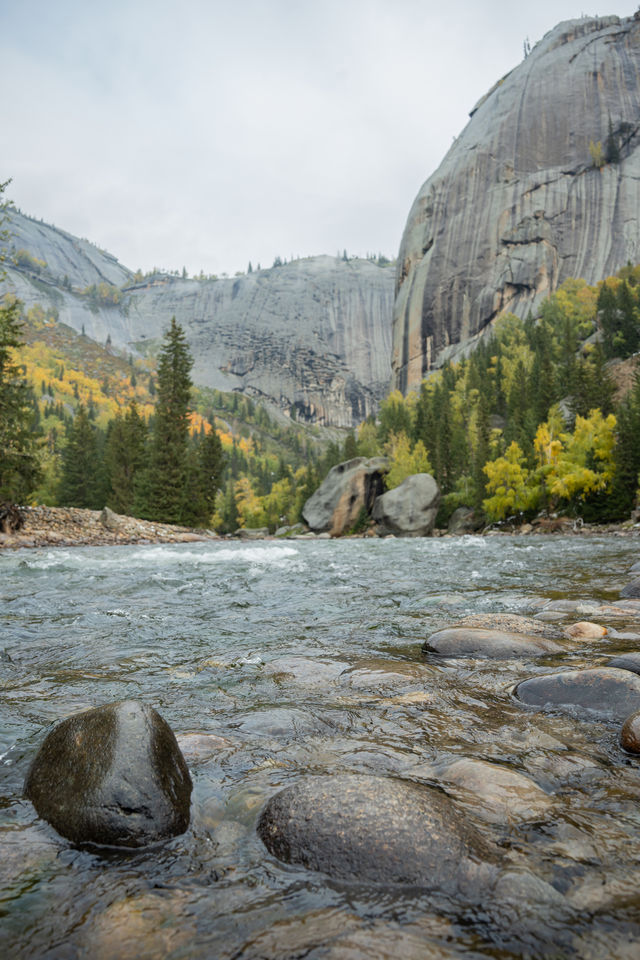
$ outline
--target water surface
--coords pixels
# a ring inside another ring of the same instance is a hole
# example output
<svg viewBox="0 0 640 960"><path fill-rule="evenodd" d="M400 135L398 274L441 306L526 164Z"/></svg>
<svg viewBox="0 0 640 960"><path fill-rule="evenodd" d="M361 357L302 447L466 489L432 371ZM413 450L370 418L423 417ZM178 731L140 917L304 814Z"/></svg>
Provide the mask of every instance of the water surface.
<svg viewBox="0 0 640 960"><path fill-rule="evenodd" d="M535 661L437 660L423 657L420 647L431 632L468 614L483 612L537 613L545 600L558 598L614 600L638 554L637 539L572 537L264 542L26 550L0 553L0 684L0 938L13 958L133 957L217 958L523 956L627 957L640 950L640 894L636 894L640 841L640 763L619 749L617 725L583 717L530 710L512 699L513 684L538 672L599 664L638 643L618 637L570 644L564 654ZM254 832L257 816L271 794L302 777L340 772L392 776L449 788L437 778L447 762L461 757L484 760L526 775L551 798L546 814L525 822L491 818L473 798L457 792L452 797L519 875L558 895L558 910L541 901L463 904L411 890L349 885L272 859ZM75 848L42 822L20 792L28 765L52 722L79 710L123 698L137 698L157 708L178 735L200 734L183 740L194 783L191 829L184 835L153 849L125 854ZM634 629L634 623L610 622L620 634Z"/></svg>

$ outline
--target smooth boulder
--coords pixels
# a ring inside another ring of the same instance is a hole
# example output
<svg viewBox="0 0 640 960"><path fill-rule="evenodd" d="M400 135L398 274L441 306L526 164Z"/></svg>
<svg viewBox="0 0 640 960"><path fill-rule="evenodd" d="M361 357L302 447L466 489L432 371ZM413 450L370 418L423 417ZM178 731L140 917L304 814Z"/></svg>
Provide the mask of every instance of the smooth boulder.
<svg viewBox="0 0 640 960"><path fill-rule="evenodd" d="M626 719L623 725L620 736L620 741L623 748L630 753L640 754L640 711L637 711Z"/></svg>
<svg viewBox="0 0 640 960"><path fill-rule="evenodd" d="M92 709L63 720L46 737L28 771L24 788L25 796L32 801L40 817L48 821L61 835L74 842L127 847L138 847L180 834L188 828L192 785L188 769L172 730L153 708L138 701L121 701Z"/></svg>
<svg viewBox="0 0 640 960"><path fill-rule="evenodd" d="M640 677L626 670L609 667L599 667L590 669L569 671L531 678L519 683L514 692L516 697L525 704L542 707L576 709L601 719L622 721L632 713L640 709Z"/></svg>
<svg viewBox="0 0 640 960"><path fill-rule="evenodd" d="M620 597L626 599L633 599L640 598L640 576L625 586L620 592Z"/></svg>
<svg viewBox="0 0 640 960"><path fill-rule="evenodd" d="M440 500L440 492L437 482L430 474L418 473L408 477L398 486L378 497L373 506L372 515L377 525L377 532L382 535L391 534L404 537L421 537L431 535L434 525Z"/></svg>
<svg viewBox="0 0 640 960"><path fill-rule="evenodd" d="M640 652L632 651L620 655L610 660L605 666L626 670L640 675Z"/></svg>
<svg viewBox="0 0 640 960"><path fill-rule="evenodd" d="M562 652L563 648L552 640L540 635L527 635L504 630L483 629L477 627L455 626L437 631L425 641L422 648L423 652L451 658L468 657L494 658L498 659L525 656L542 656Z"/></svg>
<svg viewBox="0 0 640 960"><path fill-rule="evenodd" d="M287 863L301 865L341 880L417 886L429 890L443 890L470 897L495 879L496 853L447 797L433 788L394 779L356 775L310 778L283 790L269 800L260 817L257 828L259 836L272 855Z"/></svg>
<svg viewBox="0 0 640 960"><path fill-rule="evenodd" d="M339 536L353 528L359 520L363 511L370 515L377 497L383 492L383 475L390 469L386 458L379 457L368 459L360 457L335 465L320 486L306 502L302 510L303 519L313 532L328 532L333 536Z"/></svg>

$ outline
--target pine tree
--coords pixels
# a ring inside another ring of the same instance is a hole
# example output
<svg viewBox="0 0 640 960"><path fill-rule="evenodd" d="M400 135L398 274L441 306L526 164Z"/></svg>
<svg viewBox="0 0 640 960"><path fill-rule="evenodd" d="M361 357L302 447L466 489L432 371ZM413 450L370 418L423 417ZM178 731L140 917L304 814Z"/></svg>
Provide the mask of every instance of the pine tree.
<svg viewBox="0 0 640 960"><path fill-rule="evenodd" d="M159 356L157 375L157 400L151 435L148 469L135 504L136 512L144 518L160 520L169 523L181 523L186 522L190 512L187 505L188 451L190 395L192 383L190 375L193 360L183 331L173 316L169 330L165 335Z"/></svg>
<svg viewBox="0 0 640 960"><path fill-rule="evenodd" d="M20 304L16 301L0 308L0 501L24 502L40 480L41 472L37 454L38 436L34 428L34 413L32 403L32 391L24 378L21 368L14 362L14 351L20 347L22 342L20 334Z"/></svg>
<svg viewBox="0 0 640 960"><path fill-rule="evenodd" d="M102 473L102 459L97 429L90 421L85 407L81 404L77 409L75 417L67 432L67 443L62 455L62 470L58 493L58 501L64 506L70 506L95 509L100 509L104 504L104 479Z"/></svg>
<svg viewBox="0 0 640 960"><path fill-rule="evenodd" d="M117 513L130 514L133 510L136 488L136 482L143 470L147 435L147 425L138 412L134 401L124 416L119 412L109 425L107 434L105 460L109 485L107 504Z"/></svg>

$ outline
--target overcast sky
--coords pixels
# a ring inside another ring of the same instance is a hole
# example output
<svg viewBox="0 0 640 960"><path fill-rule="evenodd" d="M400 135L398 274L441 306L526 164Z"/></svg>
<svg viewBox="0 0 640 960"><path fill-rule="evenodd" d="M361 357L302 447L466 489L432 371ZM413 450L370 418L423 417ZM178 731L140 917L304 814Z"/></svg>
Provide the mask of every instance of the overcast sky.
<svg viewBox="0 0 640 960"><path fill-rule="evenodd" d="M559 21L594 14L632 15L639 4L618 0L617 9L585 9L579 0L543 0L521 5L509 0L224 0L20 0L0 0L1 180L14 179L6 194L25 212L96 242L132 269L159 267L217 274L246 269L248 262L270 266L276 256L380 252L395 257L412 200L468 120L468 111L498 78L521 62L525 37L533 44Z"/></svg>

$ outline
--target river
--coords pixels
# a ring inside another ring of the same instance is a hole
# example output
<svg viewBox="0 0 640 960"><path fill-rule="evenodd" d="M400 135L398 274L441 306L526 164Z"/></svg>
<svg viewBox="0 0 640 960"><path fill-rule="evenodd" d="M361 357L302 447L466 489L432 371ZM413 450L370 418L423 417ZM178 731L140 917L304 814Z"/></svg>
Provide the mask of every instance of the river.
<svg viewBox="0 0 640 960"><path fill-rule="evenodd" d="M640 897L636 876L640 859L640 761L624 753L618 743L619 723L522 706L511 695L515 682L541 672L601 664L614 654L640 647L637 640L618 636L640 628L640 623L612 621L614 636L572 644L564 653L535 660L431 660L420 652L423 641L436 629L475 613L536 614L549 599L614 600L639 554L637 537L497 537L406 540L276 541L7 551L0 554L0 891L0 939L9 957L54 960L125 958L227 958L526 957L628 957L640 955ZM442 765L459 758L482 760L525 776L550 799L542 814L518 819L496 817L474 796L440 786L519 872L555 890L566 908L550 915L544 905L479 903L473 907L411 889L347 883L273 859L256 834L256 821L267 799L286 785L316 774L359 773L436 784ZM165 844L129 853L76 848L40 819L21 792L26 769L52 723L76 711L120 699L139 699L159 710L183 743L194 783L190 830ZM566 614L565 623L590 618Z"/></svg>

